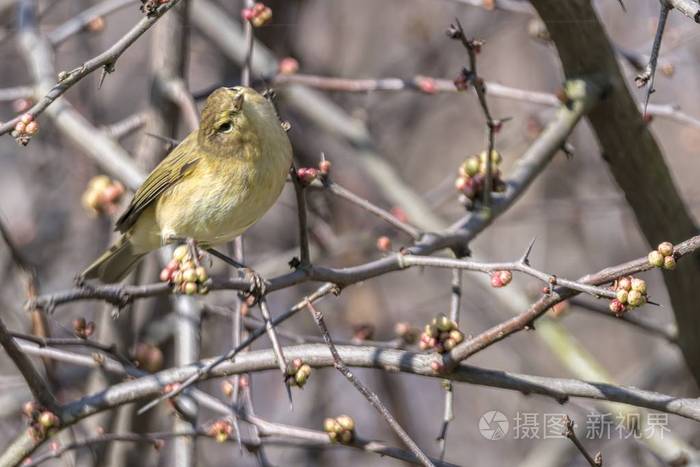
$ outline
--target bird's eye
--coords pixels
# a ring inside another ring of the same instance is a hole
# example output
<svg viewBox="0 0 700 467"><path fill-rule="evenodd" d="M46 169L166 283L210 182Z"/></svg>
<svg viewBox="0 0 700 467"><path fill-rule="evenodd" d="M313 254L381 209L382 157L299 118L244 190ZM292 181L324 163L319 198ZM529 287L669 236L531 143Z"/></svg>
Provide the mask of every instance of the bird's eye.
<svg viewBox="0 0 700 467"><path fill-rule="evenodd" d="M217 127L217 132L220 133L228 133L232 131L233 130L233 126L231 122L224 122Z"/></svg>

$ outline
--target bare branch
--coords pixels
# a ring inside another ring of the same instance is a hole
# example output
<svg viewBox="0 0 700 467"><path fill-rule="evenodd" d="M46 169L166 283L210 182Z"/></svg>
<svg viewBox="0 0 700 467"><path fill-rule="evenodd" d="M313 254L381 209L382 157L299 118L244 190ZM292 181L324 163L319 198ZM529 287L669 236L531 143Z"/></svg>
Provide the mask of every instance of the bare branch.
<svg viewBox="0 0 700 467"><path fill-rule="evenodd" d="M85 62L80 66L71 71L61 80L57 83L33 106L26 112L34 117L40 114L59 97L80 80L94 71L103 68L107 72L111 72L118 59L125 51L165 13L179 3L180 0L172 0L159 6L153 15L145 17L111 47L97 56ZM29 32L30 37L22 38L27 35L26 26L34 24L34 16L30 2L23 2L20 16L21 20L20 29L20 40L25 43L25 48L33 50L32 40L36 37L33 31ZM18 116L0 125L0 135L10 132L21 118Z"/></svg>
<svg viewBox="0 0 700 467"><path fill-rule="evenodd" d="M53 46L57 47L73 35L82 31L95 19L108 15L132 4L136 4L138 0L104 0L104 1L82 11L48 33L47 37Z"/></svg>
<svg viewBox="0 0 700 467"><path fill-rule="evenodd" d="M672 8L669 4L667 0L659 0L660 8L659 18L655 38L652 46L652 50L650 55L649 62L644 71L636 76L635 82L638 87L642 87L650 83L646 94L643 112L646 116L646 110L651 94L655 92L654 85L656 70L660 48L669 12Z"/></svg>
<svg viewBox="0 0 700 467"><path fill-rule="evenodd" d="M567 438L571 440L572 442L587 461L591 467L602 467L603 463L601 453L599 452L593 457L589 454L583 445L577 437L574 431L574 421L567 416L565 418L566 428L564 434Z"/></svg>
<svg viewBox="0 0 700 467"><path fill-rule="evenodd" d="M700 4L695 0L665 0L673 7L688 17L692 19L697 23L700 23Z"/></svg>
<svg viewBox="0 0 700 467"><path fill-rule="evenodd" d="M370 403L376 409L406 446L412 451L421 462L421 464L427 467L435 467L432 462L418 446L400 425L375 393L356 378L343 361L330 336L328 329L325 324L322 313L315 308L311 301L307 301L306 305L309 309L333 358L334 366Z"/></svg>

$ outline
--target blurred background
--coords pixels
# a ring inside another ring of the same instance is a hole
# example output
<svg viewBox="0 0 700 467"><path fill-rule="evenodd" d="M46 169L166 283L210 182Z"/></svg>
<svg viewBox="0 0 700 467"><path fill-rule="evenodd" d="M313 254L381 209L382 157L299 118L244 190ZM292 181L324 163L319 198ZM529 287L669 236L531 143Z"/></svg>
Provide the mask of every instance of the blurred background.
<svg viewBox="0 0 700 467"><path fill-rule="evenodd" d="M526 2L514 2L520 11L505 11L454 0L270 0L273 22L255 31L257 39L277 58L294 57L303 73L346 78L431 77L453 79L468 60L462 47L443 32L458 17L469 35L486 41L479 56L479 74L489 81L525 90L555 93L563 79L555 47L532 34L538 23ZM290 135L299 166L317 166L321 152L332 162L333 180L386 209L400 209L416 224L428 222L391 195L394 179L421 198L427 210L447 225L465 214L453 185L461 161L486 148L485 120L474 93L371 92L363 93L320 92L343 112L345 133L365 128L373 145L369 149L328 128L330 123L300 111L304 99L290 104L284 85L276 89L281 117L291 123ZM575 157L557 156L520 201L470 245L476 258L509 261L520 256L532 238L537 238L530 262L539 269L572 279L646 254L648 250L624 198L610 176L593 135L583 120L571 138ZM80 202L87 183L102 170L43 117L40 132L26 148L7 137L0 138L0 212L10 234L37 269L43 294L72 287L74 277L110 243L113 218L89 214ZM533 332L520 332L470 359L469 364L535 375L592 379L605 372L616 382L685 397L697 396L697 388L675 344L622 322L571 305ZM611 408L585 400L561 406L546 398L464 384L455 384L455 419L448 430L446 460L460 465L583 466L587 463L566 439L517 439L514 425L519 414L536 413L542 431L544 414L569 414L583 430L591 413L611 412ZM421 327L439 312L449 312L451 271L411 269L354 286L320 304L335 339L349 341L360 326L371 326L373 340L393 340L398 321ZM285 391L276 372L258 373L251 378L256 414L267 420L321 430L324 417L351 413L362 436L401 445L376 412L333 368L315 371L290 412ZM336 266L359 264L381 256L376 238L389 235L395 250L411 240L358 208L325 192L309 193L313 262ZM72 336L72 319L81 316L98 324L95 338L132 354L140 342L160 348L164 367L173 366L172 310L168 300L146 299L118 312L99 302L77 302L60 308L47 318L52 336ZM66 98L100 130L146 108L149 102L153 31L149 31L119 59L116 69L98 89L99 73L94 73L66 92ZM360 369L355 373L379 394L416 442L431 455L438 455L444 393L439 380ZM685 113L700 117L700 95L696 90L700 52L700 28L680 14L671 14L664 41L652 104L681 104ZM297 254L296 202L290 185L272 210L245 235L246 263L268 278L288 271L287 261ZM460 327L474 335L520 311L537 297L542 285L518 274L508 289L485 288L483 278L465 273ZM689 208L697 215L700 207L699 163L700 127L658 117L650 124ZM512 117L496 137L496 147L504 156L504 176L554 114L552 107L489 96L490 109L496 118ZM658 0L638 0L624 12L616 0L596 0L596 8L614 45L644 58L650 51L658 14ZM241 68L224 53L199 20L189 25L190 46L186 73L190 92L200 96L219 84L236 85ZM56 47L56 70L71 70L117 41L141 16L136 1L104 18L103 27L83 30ZM61 442L97 431L168 431L173 419L164 403L159 409L137 417L134 405L89 419L61 436ZM121 444L67 455L50 465L169 465L171 450ZM398 461L348 449L314 450L270 446L266 451L273 465L401 465ZM15 1L0 1L0 88L31 84L31 77L17 42ZM18 409L30 397L11 361L2 354L0 445L5 445L25 426ZM32 323L24 309L25 290L6 248L0 248L0 302L5 323L13 330L30 332ZM585 441L591 451L602 450L606 466L667 466L647 442L613 436ZM66 402L114 382L106 374L58 363L51 369L60 399ZM659 272L644 273L651 295L662 307L646 306L634 312L640 320L673 330L673 316ZM202 329L202 358L217 355L231 348L230 317L206 313ZM199 439L199 465L258 465L255 457L209 439ZM41 31L48 32L97 2L85 0L40 1ZM512 430L500 441L486 440L478 430L479 417L493 409L507 416ZM269 304L275 316L315 289L311 283L272 293ZM695 422L668 415L667 427L673 435L700 450L700 429ZM286 331L306 336L318 333L310 316L303 312L282 327ZM156 283L159 269L154 254L139 272L139 282ZM212 1L239 26L242 1ZM236 294L218 291L202 299L209 305L230 306ZM145 134L138 129L120 141L134 155ZM21 102L0 102L0 121L14 117ZM567 360L555 341L568 348L580 345L578 357ZM221 397L221 380L200 385ZM636 70L620 60L631 87ZM149 171L155 162L146 158L137 162ZM191 14L196 16L201 0L192 0ZM189 130L183 120L178 128L180 138ZM262 84L269 76L253 73L253 79ZM270 347L265 337L252 348ZM567 335L564 345L551 336ZM631 91L642 102L644 91ZM201 421L214 417L202 410ZM256 48L255 59L266 56Z"/></svg>

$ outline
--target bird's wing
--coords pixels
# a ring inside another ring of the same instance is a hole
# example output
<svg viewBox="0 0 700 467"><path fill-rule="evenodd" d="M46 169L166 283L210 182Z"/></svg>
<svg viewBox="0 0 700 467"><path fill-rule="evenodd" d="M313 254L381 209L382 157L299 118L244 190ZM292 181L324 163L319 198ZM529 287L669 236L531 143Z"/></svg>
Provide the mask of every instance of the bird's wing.
<svg viewBox="0 0 700 467"><path fill-rule="evenodd" d="M144 182L136 192L128 208L116 222L115 230L124 233L130 229L137 221L141 213L163 194L167 190L192 171L199 160L196 150L197 145L196 134L192 134L166 156L148 176Z"/></svg>

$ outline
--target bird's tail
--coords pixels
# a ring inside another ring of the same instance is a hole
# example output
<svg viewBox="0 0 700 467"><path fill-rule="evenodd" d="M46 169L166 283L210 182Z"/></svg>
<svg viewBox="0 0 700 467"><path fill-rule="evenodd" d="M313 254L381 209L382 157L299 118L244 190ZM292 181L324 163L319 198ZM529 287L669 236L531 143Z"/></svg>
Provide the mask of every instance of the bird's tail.
<svg viewBox="0 0 700 467"><path fill-rule="evenodd" d="M98 279L105 283L112 283L121 281L135 266L146 253L137 252L127 235L124 235L114 244L80 275L81 279Z"/></svg>

